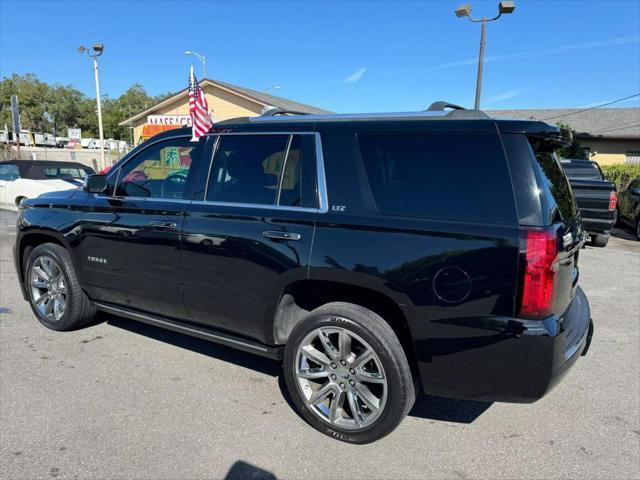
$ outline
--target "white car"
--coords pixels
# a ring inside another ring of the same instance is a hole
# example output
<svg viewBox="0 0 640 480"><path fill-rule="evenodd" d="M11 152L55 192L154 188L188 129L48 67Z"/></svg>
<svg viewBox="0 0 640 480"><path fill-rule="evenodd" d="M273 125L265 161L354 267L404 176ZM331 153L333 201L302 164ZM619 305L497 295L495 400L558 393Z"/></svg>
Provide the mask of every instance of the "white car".
<svg viewBox="0 0 640 480"><path fill-rule="evenodd" d="M16 210L22 200L36 197L43 193L77 188L82 186L84 177L95 172L91 168L79 163L55 161L21 160L0 161L0 208Z"/></svg>

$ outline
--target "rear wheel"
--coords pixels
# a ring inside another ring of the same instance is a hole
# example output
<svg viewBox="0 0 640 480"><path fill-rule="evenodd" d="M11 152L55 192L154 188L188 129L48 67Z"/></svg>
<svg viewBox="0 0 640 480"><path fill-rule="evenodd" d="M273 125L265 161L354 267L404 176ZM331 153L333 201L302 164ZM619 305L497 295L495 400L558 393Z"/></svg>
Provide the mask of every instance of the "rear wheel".
<svg viewBox="0 0 640 480"><path fill-rule="evenodd" d="M640 217L639 217L636 222L636 239L640 241Z"/></svg>
<svg viewBox="0 0 640 480"><path fill-rule="evenodd" d="M415 387L406 355L397 337L389 325L374 312L353 304L335 302L325 305L313 311L293 329L285 349L285 376L288 389L299 412L313 426L324 434L349 443L368 443L380 439L396 428L409 411L415 400Z"/></svg>
<svg viewBox="0 0 640 480"><path fill-rule="evenodd" d="M609 238L609 234L595 234L591 236L591 245L595 247L604 247L607 245Z"/></svg>
<svg viewBox="0 0 640 480"><path fill-rule="evenodd" d="M71 259L67 251L57 244L47 243L38 246L31 251L26 262L25 274L30 306L40 322L47 327L54 330L63 331L77 329L92 321L97 313L95 307L80 287Z"/></svg>

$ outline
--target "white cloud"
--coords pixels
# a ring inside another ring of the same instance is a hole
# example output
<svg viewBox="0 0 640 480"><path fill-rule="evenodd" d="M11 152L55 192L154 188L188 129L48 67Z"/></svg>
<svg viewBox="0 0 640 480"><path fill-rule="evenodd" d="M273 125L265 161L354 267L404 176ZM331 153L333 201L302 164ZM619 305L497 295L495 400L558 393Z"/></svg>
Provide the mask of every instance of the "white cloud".
<svg viewBox="0 0 640 480"><path fill-rule="evenodd" d="M518 88L503 92L488 98L482 103L486 104L490 104L510 99L517 97L526 89L524 88Z"/></svg>
<svg viewBox="0 0 640 480"><path fill-rule="evenodd" d="M344 80L347 83L352 83L350 84L356 83L361 79L367 70L367 69L368 68L364 67L359 69L354 72Z"/></svg>
<svg viewBox="0 0 640 480"><path fill-rule="evenodd" d="M519 52L489 56L485 57L484 63L502 62L564 53L576 51L638 43L640 42L640 36L629 36L627 37L617 37L605 40L600 40L573 44L538 50L531 50ZM380 75L392 75L409 72L420 71L432 71L467 65L476 65L478 61L477 57L464 60L459 60L436 65L421 67L417 67L404 70L383 73Z"/></svg>

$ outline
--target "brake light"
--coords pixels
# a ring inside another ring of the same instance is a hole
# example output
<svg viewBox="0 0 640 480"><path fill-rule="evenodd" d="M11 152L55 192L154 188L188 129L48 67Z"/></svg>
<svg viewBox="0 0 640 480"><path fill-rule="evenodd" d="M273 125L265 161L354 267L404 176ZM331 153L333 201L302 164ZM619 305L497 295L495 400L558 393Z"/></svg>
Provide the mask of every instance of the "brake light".
<svg viewBox="0 0 640 480"><path fill-rule="evenodd" d="M555 291L556 275L554 265L558 252L556 232L549 230L525 230L523 237L526 246L524 256L524 267L520 316L533 319L541 319L549 316L552 312Z"/></svg>
<svg viewBox="0 0 640 480"><path fill-rule="evenodd" d="M616 191L612 191L611 193L610 191L609 206L609 210L615 210L617 203L617 196L618 196Z"/></svg>

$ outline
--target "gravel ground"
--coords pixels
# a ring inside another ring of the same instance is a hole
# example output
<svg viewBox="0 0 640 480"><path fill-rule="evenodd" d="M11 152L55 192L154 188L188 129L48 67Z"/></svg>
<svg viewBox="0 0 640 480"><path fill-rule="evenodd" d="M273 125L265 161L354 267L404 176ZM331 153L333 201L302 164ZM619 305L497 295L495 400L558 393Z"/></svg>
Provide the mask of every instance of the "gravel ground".
<svg viewBox="0 0 640 480"><path fill-rule="evenodd" d="M20 295L10 250L15 236L15 213L0 210L0 478L224 478L228 479L325 478L640 478L640 244L620 230L605 249L586 248L581 254L581 284L591 303L596 332L590 351L548 396L532 405L468 402L421 396L412 412L394 433L373 445L355 446L334 441L307 426L288 404L278 363L120 318L104 315L105 322L77 332L57 333L41 327Z"/></svg>

